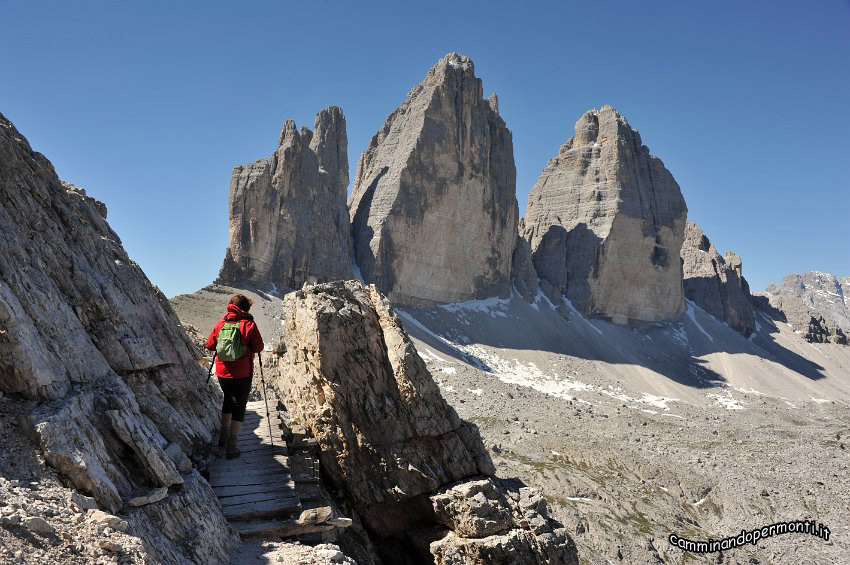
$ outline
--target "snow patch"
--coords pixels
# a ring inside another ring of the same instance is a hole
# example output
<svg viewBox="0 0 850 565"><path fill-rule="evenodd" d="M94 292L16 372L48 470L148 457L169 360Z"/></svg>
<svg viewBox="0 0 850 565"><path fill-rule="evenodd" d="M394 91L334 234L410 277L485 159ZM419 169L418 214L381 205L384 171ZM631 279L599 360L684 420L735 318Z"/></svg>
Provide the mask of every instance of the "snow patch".
<svg viewBox="0 0 850 565"><path fill-rule="evenodd" d="M714 339L702 326L697 320L695 314L694 307L694 303L688 299L687 304L687 314L690 319L697 328L713 343Z"/></svg>
<svg viewBox="0 0 850 565"><path fill-rule="evenodd" d="M580 313L566 297L562 297L562 299L566 305L567 305L571 312L582 320L596 332L600 335L604 335L603 334L602 330L597 327Z"/></svg>
<svg viewBox="0 0 850 565"><path fill-rule="evenodd" d="M439 306L445 310L456 314L460 314L469 311L488 314L492 317L509 317L505 311L509 307L511 299L504 299L495 297L485 299L473 300L462 302L446 304Z"/></svg>
<svg viewBox="0 0 850 565"><path fill-rule="evenodd" d="M705 395L709 398L714 398L717 405L719 405L728 410L739 410L744 408L744 404L730 396L723 396L718 394L710 393Z"/></svg>

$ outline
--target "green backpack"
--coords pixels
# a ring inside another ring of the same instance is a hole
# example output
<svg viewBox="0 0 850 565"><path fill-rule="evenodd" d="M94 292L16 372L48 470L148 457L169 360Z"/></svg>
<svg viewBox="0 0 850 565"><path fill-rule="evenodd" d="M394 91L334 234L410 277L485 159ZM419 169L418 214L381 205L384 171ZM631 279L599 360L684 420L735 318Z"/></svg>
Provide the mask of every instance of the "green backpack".
<svg viewBox="0 0 850 565"><path fill-rule="evenodd" d="M231 362L237 360L245 355L247 348L242 342L242 337L239 331L239 323L230 323L226 322L219 332L216 349L218 359L224 362Z"/></svg>

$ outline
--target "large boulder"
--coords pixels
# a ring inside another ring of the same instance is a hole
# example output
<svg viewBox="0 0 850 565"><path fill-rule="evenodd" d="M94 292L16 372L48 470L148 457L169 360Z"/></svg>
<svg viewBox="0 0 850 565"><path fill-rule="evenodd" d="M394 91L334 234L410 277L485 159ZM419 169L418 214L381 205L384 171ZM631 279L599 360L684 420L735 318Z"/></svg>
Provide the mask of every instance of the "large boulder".
<svg viewBox="0 0 850 565"><path fill-rule="evenodd" d="M755 330L755 317L748 284L742 273L742 264L739 256L730 251L722 257L696 224L688 222L681 252L683 267L684 286L686 297L708 313L745 336L749 336Z"/></svg>
<svg viewBox="0 0 850 565"><path fill-rule="evenodd" d="M523 235L529 242L537 275L563 294L584 314L613 319L617 323L667 320L678 316L684 309L681 265L679 259L687 212L679 187L660 159L651 155L638 134L615 109L605 106L598 110L587 111L576 124L574 136L561 147L559 154L548 162L529 195Z"/></svg>
<svg viewBox="0 0 850 565"><path fill-rule="evenodd" d="M359 160L352 197L349 203L355 256L364 280L374 284L396 304L419 304L459 301L509 293L512 253L517 232L518 208L515 193L516 177L511 133L500 116L495 95L484 101L481 80L475 77L473 62L467 57L452 53L440 60L410 92L406 101L389 116Z"/></svg>
<svg viewBox="0 0 850 565"><path fill-rule="evenodd" d="M339 107L330 107L317 114L313 132L303 126L299 132L294 121L290 120L284 124L278 147L272 157L234 168L230 184L229 241L225 259L219 277L219 282L235 285L246 284L283 290L297 288L309 281L321 281L352 277L352 250L346 198L349 181L345 116Z"/></svg>
<svg viewBox="0 0 850 565"><path fill-rule="evenodd" d="M563 528L547 516L545 503L538 490L513 488L493 477L495 470L476 427L462 420L444 399L389 303L372 285L365 287L356 281L339 281L307 287L284 297L283 343L277 348L279 376L275 384L293 418L306 428L318 441L322 466L335 489L342 494L376 546L398 552L395 559L385 562L402 563L436 559L436 563L576 563L575 547ZM483 555L510 556L487 562ZM524 560L527 555L536 555L536 560Z"/></svg>
<svg viewBox="0 0 850 565"><path fill-rule="evenodd" d="M234 535L217 508L213 491L195 470L179 471L168 453L201 455L217 425L219 396L204 384L206 376L198 364L199 353L189 341L167 300L128 256L116 234L105 221L106 207L71 185L61 183L48 159L34 150L9 121L0 114L0 391L10 396L21 423L45 461L78 490L93 497L100 508L129 517L133 534L142 537L151 560L164 563L201 562L228 563ZM127 501L141 491L166 487L174 495L143 510L127 507ZM182 506L183 521L168 521L175 505Z"/></svg>

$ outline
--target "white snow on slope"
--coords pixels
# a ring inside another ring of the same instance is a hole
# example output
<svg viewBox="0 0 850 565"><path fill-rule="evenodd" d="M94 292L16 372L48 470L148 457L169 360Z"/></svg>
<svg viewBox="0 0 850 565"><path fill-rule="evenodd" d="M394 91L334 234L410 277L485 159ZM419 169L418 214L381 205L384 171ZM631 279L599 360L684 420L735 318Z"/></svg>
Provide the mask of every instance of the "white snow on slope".
<svg viewBox="0 0 850 565"><path fill-rule="evenodd" d="M697 320L695 315L694 308L694 303L689 300L687 302L687 314L690 319L697 328L713 343L714 339L702 326Z"/></svg>
<svg viewBox="0 0 850 565"><path fill-rule="evenodd" d="M581 314L566 297L562 297L563 301L568 307L572 313L583 321L601 336L604 333L590 321Z"/></svg>

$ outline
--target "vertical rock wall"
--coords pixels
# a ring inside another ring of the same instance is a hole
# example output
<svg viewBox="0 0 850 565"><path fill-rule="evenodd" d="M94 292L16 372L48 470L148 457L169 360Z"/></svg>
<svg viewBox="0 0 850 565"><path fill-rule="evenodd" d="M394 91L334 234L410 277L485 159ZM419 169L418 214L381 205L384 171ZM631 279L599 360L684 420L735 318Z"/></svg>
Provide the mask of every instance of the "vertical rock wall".
<svg viewBox="0 0 850 565"><path fill-rule="evenodd" d="M575 125L576 134L562 146L558 155L550 160L530 192L523 235L531 245L534 265L539 277L566 295L578 309L586 314L609 318L618 323L665 320L676 317L684 308L681 265L679 259L687 211L678 185L659 159L651 155L637 132L610 106L585 113Z"/></svg>
<svg viewBox="0 0 850 565"><path fill-rule="evenodd" d="M234 168L230 186L230 219L229 242L219 281L228 284L249 284L263 287L298 288L306 281L321 281L352 277L352 249L346 199L349 176L348 170L346 124L342 111L336 106L317 113L313 132L303 127L298 131L294 121L287 121L283 128L278 149L272 157Z"/></svg>
<svg viewBox="0 0 850 565"><path fill-rule="evenodd" d="M519 208L515 196L516 177L511 134L499 114L495 95L484 101L481 80L475 77L473 62L467 57L452 53L440 60L410 92L406 101L389 116L359 160L352 198L349 203L355 255L365 281L372 282L395 303L412 304L460 301L496 295L508 295Z"/></svg>

